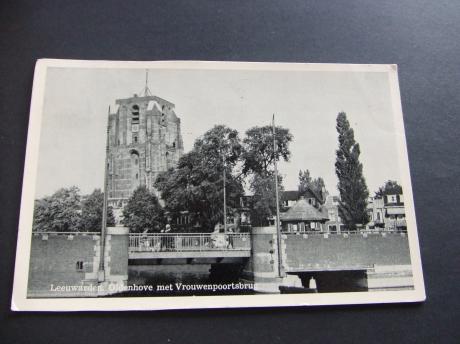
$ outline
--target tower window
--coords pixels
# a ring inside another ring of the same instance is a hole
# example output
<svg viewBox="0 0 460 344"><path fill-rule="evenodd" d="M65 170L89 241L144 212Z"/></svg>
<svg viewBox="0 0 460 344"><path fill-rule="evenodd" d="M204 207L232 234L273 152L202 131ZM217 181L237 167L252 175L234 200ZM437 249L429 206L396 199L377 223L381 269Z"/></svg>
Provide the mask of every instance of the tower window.
<svg viewBox="0 0 460 344"><path fill-rule="evenodd" d="M132 119L132 124L138 124L139 122L139 106L135 104L136 105L133 105L131 109Z"/></svg>
<svg viewBox="0 0 460 344"><path fill-rule="evenodd" d="M174 149L175 147L176 149L176 143L174 141L172 145Z"/></svg>
<svg viewBox="0 0 460 344"><path fill-rule="evenodd" d="M83 271L83 261L77 261L76 264L76 271Z"/></svg>
<svg viewBox="0 0 460 344"><path fill-rule="evenodd" d="M136 176L136 181L138 178L138 174L137 172L135 178Z"/></svg>
<svg viewBox="0 0 460 344"><path fill-rule="evenodd" d="M134 142L137 143L138 141L138 137L136 136L134 136Z"/></svg>

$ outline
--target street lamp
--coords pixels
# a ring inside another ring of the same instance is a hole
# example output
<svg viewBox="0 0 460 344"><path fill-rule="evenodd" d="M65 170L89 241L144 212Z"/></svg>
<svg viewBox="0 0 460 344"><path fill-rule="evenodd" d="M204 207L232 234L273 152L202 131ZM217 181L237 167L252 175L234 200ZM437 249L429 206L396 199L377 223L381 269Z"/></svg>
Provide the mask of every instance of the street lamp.
<svg viewBox="0 0 460 344"><path fill-rule="evenodd" d="M275 184L276 206L276 224L278 257L278 267L279 277L285 277L285 274L283 266L281 249L282 249L281 241L280 218L279 201L278 180L277 157L276 131L275 122L275 116L273 113L272 122L272 131L273 141L274 163Z"/></svg>
<svg viewBox="0 0 460 344"><path fill-rule="evenodd" d="M226 167L225 156L222 152L223 168L223 210L224 228L224 232L226 235L227 231L227 219L226 200Z"/></svg>

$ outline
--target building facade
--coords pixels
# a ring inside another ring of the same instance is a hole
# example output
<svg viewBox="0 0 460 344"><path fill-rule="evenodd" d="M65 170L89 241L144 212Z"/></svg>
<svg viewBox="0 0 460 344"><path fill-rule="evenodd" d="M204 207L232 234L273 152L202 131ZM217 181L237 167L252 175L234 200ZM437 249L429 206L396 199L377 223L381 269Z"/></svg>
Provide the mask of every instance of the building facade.
<svg viewBox="0 0 460 344"><path fill-rule="evenodd" d="M385 206L384 199L380 197L369 197L367 205L367 210L369 222L366 226L367 230L380 229L385 228Z"/></svg>
<svg viewBox="0 0 460 344"><path fill-rule="evenodd" d="M142 97L135 95L133 97L115 100L117 107L113 113L109 113L108 128L108 181L108 205L112 207L118 224L122 219L122 210L135 189L140 186L144 186L151 191L155 191L154 184L158 174L176 166L183 153L183 143L181 133L181 124L180 119L174 111L175 105L170 102L156 96L147 95Z"/></svg>
<svg viewBox="0 0 460 344"><path fill-rule="evenodd" d="M384 196L385 212L385 227L390 230L406 230L407 228L405 212L404 203L404 198L403 194L390 194Z"/></svg>
<svg viewBox="0 0 460 344"><path fill-rule="evenodd" d="M300 232L317 231L324 232L327 228L325 224L328 219L327 209L324 205L324 199L328 196L324 189L321 193L323 195L318 195L312 190L308 188L301 193L297 191L286 191L282 192L281 197L282 204L280 216L281 227L283 232L292 233Z"/></svg>
<svg viewBox="0 0 460 344"><path fill-rule="evenodd" d="M329 219L326 223L326 228L329 233L341 233L346 228L342 221L339 212L339 205L340 197L336 196L328 195L324 204L327 210Z"/></svg>

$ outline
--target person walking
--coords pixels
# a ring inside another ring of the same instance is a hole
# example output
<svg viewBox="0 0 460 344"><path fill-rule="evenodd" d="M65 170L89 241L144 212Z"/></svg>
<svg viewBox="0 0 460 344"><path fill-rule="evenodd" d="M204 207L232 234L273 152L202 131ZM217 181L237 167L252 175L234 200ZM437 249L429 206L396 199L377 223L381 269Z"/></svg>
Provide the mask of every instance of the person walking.
<svg viewBox="0 0 460 344"><path fill-rule="evenodd" d="M161 242L160 251L167 251L168 249L168 236L166 235L162 235L161 238ZM161 230L160 233L166 234L170 232L171 231L171 227L169 223L167 223L164 230Z"/></svg>
<svg viewBox="0 0 460 344"><path fill-rule="evenodd" d="M232 227L230 225L227 229L227 239L228 243L227 248L229 249L233 249L234 247L234 241L233 234L234 232Z"/></svg>

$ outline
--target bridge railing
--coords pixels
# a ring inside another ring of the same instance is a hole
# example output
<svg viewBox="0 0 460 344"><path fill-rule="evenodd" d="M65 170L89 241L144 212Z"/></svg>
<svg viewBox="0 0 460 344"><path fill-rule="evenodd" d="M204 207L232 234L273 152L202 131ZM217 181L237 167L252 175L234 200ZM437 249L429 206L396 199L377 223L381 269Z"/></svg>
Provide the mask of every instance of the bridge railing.
<svg viewBox="0 0 460 344"><path fill-rule="evenodd" d="M192 251L229 251L242 250L246 251L251 249L250 238L249 233L183 233L177 234L151 233L147 234L137 233L129 235L129 248L131 252L169 252Z"/></svg>

